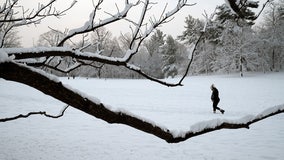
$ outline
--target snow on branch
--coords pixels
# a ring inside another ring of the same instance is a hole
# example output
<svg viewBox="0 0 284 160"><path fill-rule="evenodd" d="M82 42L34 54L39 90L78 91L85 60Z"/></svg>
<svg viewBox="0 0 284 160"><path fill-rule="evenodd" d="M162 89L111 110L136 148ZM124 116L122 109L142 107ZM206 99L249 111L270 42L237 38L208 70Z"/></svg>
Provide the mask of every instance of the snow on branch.
<svg viewBox="0 0 284 160"><path fill-rule="evenodd" d="M137 73L150 80L161 84L170 87L181 86L182 80L177 83L168 83L148 75L142 71L140 67L134 65L127 62L129 56L137 52L134 50L128 50L125 56L121 58L112 57L104 56L98 53L84 52L79 51L81 50L75 50L67 48L61 47L40 47L36 48L23 48L19 49L15 48L6 48L0 49L7 54L7 57L13 57L14 61L21 62L21 61L28 65L35 67L43 66L64 73L68 73L76 69L82 65L87 65L92 66L96 68L100 68L91 64L85 63L81 60L88 60L94 62L99 62L105 64L113 65L118 66L123 66ZM44 61L39 60L39 62L32 61L29 64L28 61L22 61L27 59L43 57L54 57L59 56L70 57L74 58L80 63L76 63L70 67L63 70L60 69L55 66L50 65Z"/></svg>
<svg viewBox="0 0 284 160"><path fill-rule="evenodd" d="M158 79L147 74L141 70L141 68L132 64L128 64L127 62L126 67L129 69L141 75L149 80L154 81L152 82L156 82L165 86L170 87L182 86L182 80L177 83L169 83Z"/></svg>
<svg viewBox="0 0 284 160"><path fill-rule="evenodd" d="M211 132L222 129L237 129L244 128L249 129L250 125L265 119L281 113L284 113L284 104L280 105L269 108L257 115L249 115L237 120L233 120L219 119L212 120L201 122L195 124L190 127L190 131L184 132L173 133L174 137L172 141L172 142L176 143L197 136Z"/></svg>
<svg viewBox="0 0 284 160"><path fill-rule="evenodd" d="M70 30L66 36L59 42L58 46L63 46L64 42L73 37L77 35L90 32L96 29L106 25L114 22L120 20L127 15L128 11L134 6L137 4L128 3L130 2L126 1L125 4L125 5L123 10L115 15L100 21L96 23L95 20L97 11L99 10L100 6L103 2L103 0L99 0L92 13L90 14L88 22L87 20L84 25L78 28Z"/></svg>
<svg viewBox="0 0 284 160"><path fill-rule="evenodd" d="M15 120L22 118L27 118L32 115L44 115L45 117L52 118L59 118L63 116L65 111L66 111L69 106L68 104L66 107L64 107L59 115L54 115L56 116L48 114L44 111L34 112L28 112L30 113L23 115L24 114L20 114L14 117L5 118L1 118L0 121L1 122L5 122Z"/></svg>
<svg viewBox="0 0 284 160"><path fill-rule="evenodd" d="M149 34L153 32L153 30L154 30L161 25L169 22L173 16L175 14L179 11L184 7L187 6L192 6L196 4L189 4L188 5L187 0L179 0L175 8L174 8L166 13L165 14L165 10L167 6L167 4L164 8L159 19L154 18L150 19L150 24L151 24L149 28L145 30L143 35L142 35L140 39L142 39L142 40L149 36Z"/></svg>
<svg viewBox="0 0 284 160"><path fill-rule="evenodd" d="M39 21L43 18L53 16L57 17L61 16L75 5L77 1L75 0L70 4L70 6L62 11L56 10L53 6L53 4L57 1L55 0L51 0L49 3L45 4L38 4L38 8L37 10L33 10L29 12L29 10L26 10L22 7L24 6L17 6L18 7L22 8L23 12L22 15L23 16L18 18L12 17L9 19L7 19L9 17L7 15L5 19L0 19L0 23L7 22L18 22L33 23ZM6 10L5 14L14 14L13 9L17 4L18 2L18 0L14 0L12 4L10 1L10 5L4 4L3 7L1 7L2 10Z"/></svg>

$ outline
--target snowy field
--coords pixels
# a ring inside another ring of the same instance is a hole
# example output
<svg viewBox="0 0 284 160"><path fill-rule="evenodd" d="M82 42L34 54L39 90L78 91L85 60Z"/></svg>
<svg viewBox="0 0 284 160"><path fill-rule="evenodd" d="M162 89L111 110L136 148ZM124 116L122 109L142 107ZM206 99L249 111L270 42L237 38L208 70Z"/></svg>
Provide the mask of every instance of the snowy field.
<svg viewBox="0 0 284 160"><path fill-rule="evenodd" d="M158 160L162 159L179 160L183 159L204 160L284 160L284 113L252 125L250 129L228 130L222 130L199 136L177 144L169 144L158 138L124 125L110 124L69 107L63 117L59 119L53 119L37 116L4 123L0 123L0 160L92 160L96 159L103 160L119 159L124 160ZM81 79L69 80L62 78L63 83L67 84L90 95L98 98L103 102L115 108L123 109L152 121L171 130L186 131L194 124L201 121L216 119L238 119L250 114L258 114L267 108L284 103L284 73L271 73L267 74L248 74L242 78L237 75L199 76L186 78L183 87L169 88L147 80L123 80ZM64 106L64 104L33 89L24 85L0 79L0 118L9 117L34 111L46 111L51 114L57 115ZM212 114L211 93L210 86L213 82L219 90L221 100L219 106L226 110L225 114Z"/></svg>

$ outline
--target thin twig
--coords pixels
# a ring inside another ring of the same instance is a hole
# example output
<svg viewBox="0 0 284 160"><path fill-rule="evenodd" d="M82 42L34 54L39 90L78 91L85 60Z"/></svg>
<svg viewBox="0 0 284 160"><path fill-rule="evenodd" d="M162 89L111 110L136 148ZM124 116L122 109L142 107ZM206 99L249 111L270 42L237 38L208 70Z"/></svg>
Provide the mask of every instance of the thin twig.
<svg viewBox="0 0 284 160"><path fill-rule="evenodd" d="M34 112L29 112L29 113L24 115L22 114L18 115L14 117L12 117L0 119L0 122L5 122L19 119L20 118L27 118L32 115L44 115L45 117L52 118L59 118L63 116L65 111L66 111L69 106L68 104L67 106L63 108L60 114L55 116L48 114L44 111Z"/></svg>

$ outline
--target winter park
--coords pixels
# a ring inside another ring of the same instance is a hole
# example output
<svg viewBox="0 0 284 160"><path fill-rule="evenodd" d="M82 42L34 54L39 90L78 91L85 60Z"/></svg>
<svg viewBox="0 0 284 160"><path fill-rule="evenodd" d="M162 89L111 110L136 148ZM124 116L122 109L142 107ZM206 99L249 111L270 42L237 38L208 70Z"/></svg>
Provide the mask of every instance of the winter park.
<svg viewBox="0 0 284 160"><path fill-rule="evenodd" d="M284 114L284 68L284 0L262 0L258 1L236 0L220 0L204 1L178 0L174 1L126 0L117 1L99 0L82 1L66 0L40 0L25 2L21 0L5 0L0 2L0 156L0 160L36 159L50 160L127 159L151 159L158 160L162 159L233 160L245 159L256 160L280 160L284 158Z"/></svg>

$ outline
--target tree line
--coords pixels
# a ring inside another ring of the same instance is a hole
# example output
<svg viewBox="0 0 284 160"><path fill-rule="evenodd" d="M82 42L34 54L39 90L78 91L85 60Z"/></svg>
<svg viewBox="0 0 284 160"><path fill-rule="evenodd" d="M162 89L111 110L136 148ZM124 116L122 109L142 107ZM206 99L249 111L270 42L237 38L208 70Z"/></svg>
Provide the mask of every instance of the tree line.
<svg viewBox="0 0 284 160"><path fill-rule="evenodd" d="M200 43L198 44L190 70L191 74L229 73L234 73L239 72L242 76L244 72L266 72L283 70L284 59L284 55L283 51L284 47L284 0L280 0L275 2L270 2L263 15L263 22L256 26L252 20L237 19L226 4L217 7L213 17L207 25L207 30ZM185 19L185 30L176 38L170 35L165 34L162 30L156 29L150 37L144 41L136 55L132 58L131 62L143 68L145 72L158 78L165 78L178 76L185 72L191 46L196 42L201 33L202 28L204 28L205 23L205 19L198 19L188 15ZM126 51L128 46L131 41L131 34L129 33L116 37L104 27L96 29L93 33L83 35L82 41L76 42L68 41L65 45L73 47L83 46L88 43L89 45L83 48L83 51L93 52L98 51L104 51L100 54L108 56L122 57ZM60 76L69 76L73 77L77 76L107 78L141 78L142 76L125 68L99 63L91 63L86 60L86 65L75 69L67 74L61 71L56 71L46 68L46 70ZM66 34L52 29L40 35L39 39L36 46L53 47L57 45L59 40L63 38ZM2 47L13 47L20 46L20 42L17 36L17 30L12 30L7 37L4 42ZM63 68L70 67L75 63L70 58L59 65ZM248 8L244 8L248 17L253 17L255 13L250 11ZM56 58L49 63L57 64L59 60Z"/></svg>

